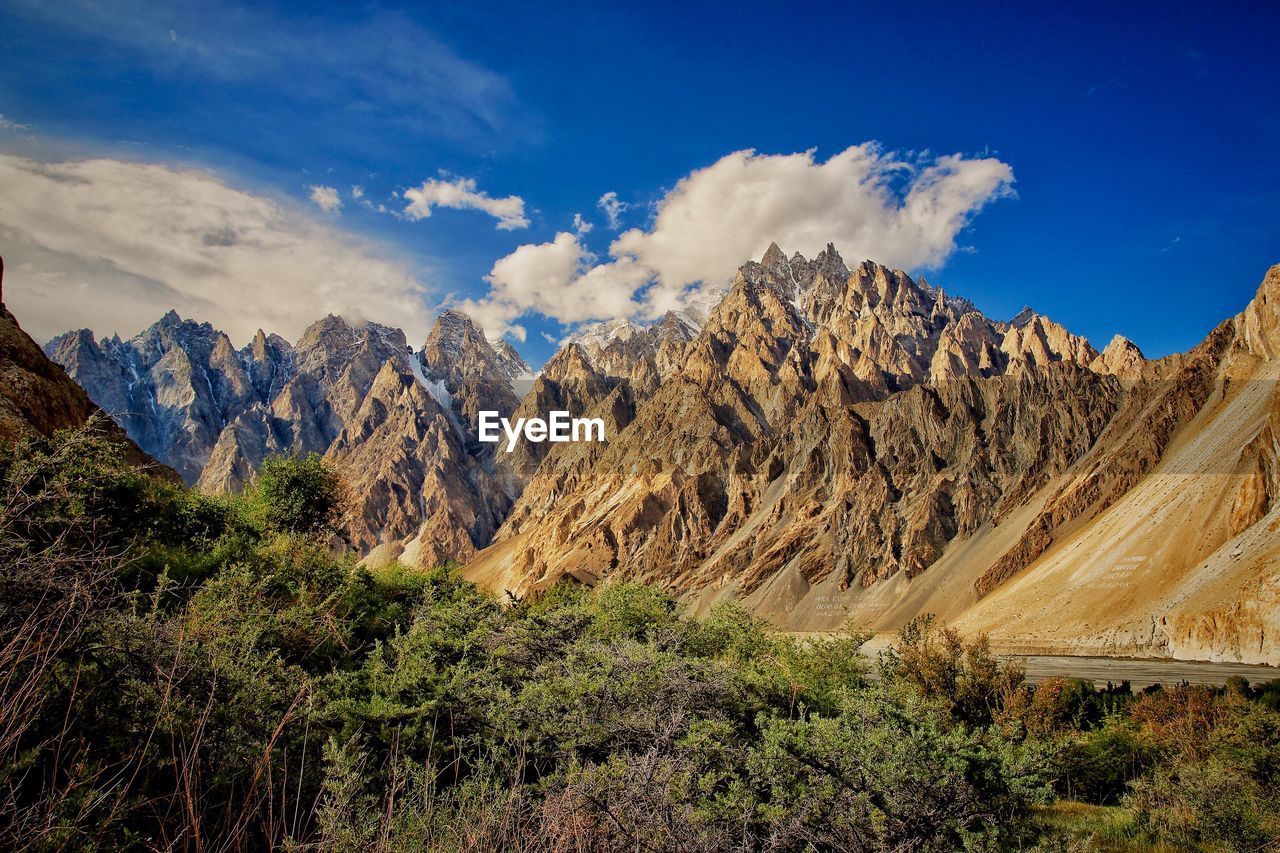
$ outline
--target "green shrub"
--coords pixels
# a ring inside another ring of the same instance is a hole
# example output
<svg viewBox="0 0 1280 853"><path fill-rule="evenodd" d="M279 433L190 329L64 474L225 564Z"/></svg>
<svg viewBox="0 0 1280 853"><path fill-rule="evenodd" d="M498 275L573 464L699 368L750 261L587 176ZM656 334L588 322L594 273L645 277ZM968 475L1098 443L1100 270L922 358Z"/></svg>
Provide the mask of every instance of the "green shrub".
<svg viewBox="0 0 1280 853"><path fill-rule="evenodd" d="M245 503L250 518L267 531L322 538L344 534L343 523L348 501L342 479L317 453L303 456L276 456L265 460L252 485L246 492Z"/></svg>
<svg viewBox="0 0 1280 853"><path fill-rule="evenodd" d="M1024 675L1016 665L1002 664L991 654L988 640L984 635L966 643L956 630L942 625L932 613L912 618L900 631L896 646L882 654L880 661L881 676L886 684L911 690L925 699L940 703L957 719L973 725L989 725L1007 696L1021 684Z"/></svg>
<svg viewBox="0 0 1280 853"><path fill-rule="evenodd" d="M1138 849L1142 843L1258 850L1276 842L1280 736L1274 686L1097 691L1084 682L1051 679L1030 687L980 639L970 643L929 617L910 623L872 681L859 634L806 640L778 632L737 604L719 604L701 621L689 619L672 595L638 583L611 581L594 590L562 583L529 600L497 602L448 565L425 571L395 564L371 573L335 546L344 504L340 480L316 457L272 460L245 496L211 499L131 469L92 434L74 433L0 449L0 749L0 845L8 848L269 848L593 850L989 849L1076 840L1106 849ZM1122 806L1088 813L1047 809L1057 793Z"/></svg>

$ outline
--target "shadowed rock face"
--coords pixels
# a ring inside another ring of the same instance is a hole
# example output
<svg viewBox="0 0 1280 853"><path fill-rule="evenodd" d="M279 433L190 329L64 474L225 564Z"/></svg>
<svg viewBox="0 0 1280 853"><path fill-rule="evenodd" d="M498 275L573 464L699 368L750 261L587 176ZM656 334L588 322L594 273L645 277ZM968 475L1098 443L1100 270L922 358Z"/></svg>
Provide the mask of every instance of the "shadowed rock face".
<svg viewBox="0 0 1280 853"><path fill-rule="evenodd" d="M114 422L106 418L82 388L73 381L62 368L47 357L36 342L25 333L3 302L4 263L0 257L0 441L9 442L25 434L49 435L59 430L83 427L92 419L105 436L122 447L126 459L151 470L159 477L176 479L176 474L141 451Z"/></svg>
<svg viewBox="0 0 1280 853"><path fill-rule="evenodd" d="M172 312L133 339L97 341L89 330L68 333L51 341L46 349L146 448L178 469L187 482L211 493L243 489L269 455L321 452L344 472L356 506L350 541L362 553L384 544L378 559L393 558L412 539L420 559L431 566L444 559L465 559L490 539L511 503L466 438L476 408L492 407L509 414L517 403L509 382L529 369L509 348L496 351L466 317L449 311L440 318L421 354L412 354L401 331L373 323L355 327L333 315L310 326L295 345L260 330L247 347L235 351L226 335L208 325L185 320Z"/></svg>

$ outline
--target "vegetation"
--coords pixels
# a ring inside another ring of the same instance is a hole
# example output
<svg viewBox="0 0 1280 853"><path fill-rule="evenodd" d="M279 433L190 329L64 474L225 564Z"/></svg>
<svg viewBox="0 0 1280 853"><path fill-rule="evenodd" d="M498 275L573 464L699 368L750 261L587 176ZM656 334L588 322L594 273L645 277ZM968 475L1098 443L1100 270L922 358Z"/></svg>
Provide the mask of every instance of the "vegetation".
<svg viewBox="0 0 1280 853"><path fill-rule="evenodd" d="M0 845L6 849L95 848L173 849L650 850L1269 849L1280 839L1280 689L1235 683L1222 690L1178 687L1140 694L1058 679L1027 686L1020 672L995 660L982 639L969 643L929 618L915 621L876 668L859 653L864 635L806 642L773 632L734 604L695 622L663 591L616 582L592 591L558 585L536 600L500 603L466 582L452 566L419 573L397 565L373 574L331 548L342 519L342 485L318 458L272 460L245 496L208 498L128 468L86 432L0 449Z"/></svg>

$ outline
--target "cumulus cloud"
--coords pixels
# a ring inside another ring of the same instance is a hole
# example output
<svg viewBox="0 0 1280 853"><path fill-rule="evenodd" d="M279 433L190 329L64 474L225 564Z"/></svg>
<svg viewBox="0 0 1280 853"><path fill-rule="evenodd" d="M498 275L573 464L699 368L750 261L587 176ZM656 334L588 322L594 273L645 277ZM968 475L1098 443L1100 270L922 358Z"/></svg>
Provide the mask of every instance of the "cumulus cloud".
<svg viewBox="0 0 1280 853"><path fill-rule="evenodd" d="M496 228L500 230L512 230L528 227L529 221L524 214L524 199L515 195L494 199L485 192L477 190L475 179L459 178L451 181L433 178L427 180L420 187L408 189L402 194L409 203L402 212L404 216L415 221L430 217L434 207L481 210L498 220Z"/></svg>
<svg viewBox="0 0 1280 853"><path fill-rule="evenodd" d="M159 318L170 306L186 317L211 322L243 345L259 327L295 340L307 325L327 313L386 322L402 327L413 341L424 338L430 326L425 287L387 247L347 233L308 214L304 209L234 188L208 172L104 159L51 163L0 153L0 184L6 188L0 211L0 241L9 267L5 283L5 300L31 333L42 340L71 328L88 327L98 333L130 335Z"/></svg>
<svg viewBox="0 0 1280 853"><path fill-rule="evenodd" d="M621 214L630 207L627 203L620 201L615 191L610 191L603 194L597 202L597 207L605 214L608 225L613 230L619 230L621 223Z"/></svg>
<svg viewBox="0 0 1280 853"><path fill-rule="evenodd" d="M341 209L342 203L339 193L335 188L322 185L311 185L309 196L311 201L327 213L335 213Z"/></svg>
<svg viewBox="0 0 1280 853"><path fill-rule="evenodd" d="M751 150L737 151L685 177L658 203L652 227L627 229L610 244L608 260L595 257L575 234L561 233L550 243L525 245L496 263L489 277L490 293L476 304L494 333L511 327L521 315L533 311L567 324L626 316L654 317L695 299L699 286L723 286L746 259L759 259L771 241L812 258L832 241L850 263L866 258L904 269L937 269L956 249L956 237L987 202L1011 192L1013 169L996 158L967 158L961 155L907 158L884 152L876 143L848 147L822 163L812 151L786 155L764 155ZM610 191L598 203L612 223L624 207Z"/></svg>
<svg viewBox="0 0 1280 853"><path fill-rule="evenodd" d="M480 323L490 337L509 334L523 341L526 333L524 327L512 321L530 310L571 324L604 317L629 316L643 307L632 298L645 281L649 272L628 259L602 264L582 243L580 234L560 231L551 242L523 245L497 262L486 278L490 286L489 294L481 300L465 300L458 305Z"/></svg>

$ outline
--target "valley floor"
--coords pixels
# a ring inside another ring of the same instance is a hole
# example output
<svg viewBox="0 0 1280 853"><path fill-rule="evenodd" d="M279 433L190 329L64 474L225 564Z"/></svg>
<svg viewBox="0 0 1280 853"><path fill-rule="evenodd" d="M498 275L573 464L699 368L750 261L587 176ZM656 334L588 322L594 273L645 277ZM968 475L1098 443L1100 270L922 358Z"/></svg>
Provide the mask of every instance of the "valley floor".
<svg viewBox="0 0 1280 853"><path fill-rule="evenodd" d="M1135 691L1154 684L1174 685L1184 683L1194 685L1223 686L1232 678L1243 678L1254 684L1280 679L1280 667L1229 662L1180 660L1161 657L1115 657L1050 654L1024 654L1015 649L993 644L995 655L1004 660L1021 664L1030 683L1057 677L1083 679L1101 687L1108 683L1117 684L1127 681ZM896 634L877 634L862 647L862 652L872 658L897 643ZM825 632L789 632L796 636L829 637Z"/></svg>

